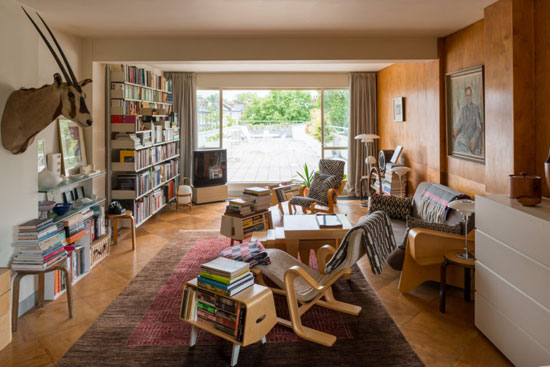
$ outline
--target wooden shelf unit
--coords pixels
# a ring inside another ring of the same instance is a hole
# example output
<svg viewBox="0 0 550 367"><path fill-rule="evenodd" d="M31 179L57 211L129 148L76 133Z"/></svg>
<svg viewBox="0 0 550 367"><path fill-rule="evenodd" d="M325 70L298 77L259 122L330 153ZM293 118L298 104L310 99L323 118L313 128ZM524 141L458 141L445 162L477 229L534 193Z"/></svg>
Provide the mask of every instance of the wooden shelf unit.
<svg viewBox="0 0 550 367"><path fill-rule="evenodd" d="M127 209L134 213L137 228L163 208L174 200L179 175L180 155L180 146L179 127L172 112L172 99L171 82L151 71L127 65L106 65L107 80L106 93L106 135L108 175L107 183L108 201L117 200ZM139 75L151 73L150 83L139 84L128 80L131 69ZM130 176L135 176L134 189L117 186L122 175L131 182ZM134 134L141 144L132 144L132 140L119 141L115 139L118 134ZM134 162L120 162L120 151L134 151ZM138 190L139 179L150 181ZM158 172L159 166L170 164L162 173ZM161 153L161 159L154 158L157 151ZM161 182L155 185L159 177ZM160 80L161 85L154 85Z"/></svg>
<svg viewBox="0 0 550 367"><path fill-rule="evenodd" d="M253 232L266 231L273 228L273 222L270 209L264 211L252 213L245 216L240 216L229 214L225 214L222 216L220 233L225 236L230 238L233 240L241 241L252 236ZM261 222L251 227L247 224L251 222Z"/></svg>
<svg viewBox="0 0 550 367"><path fill-rule="evenodd" d="M265 342L265 337L269 331L277 324L277 318L272 290L259 284L255 284L232 297L221 295L217 295L241 304L246 310L243 328L242 341L237 341L236 338L213 327L212 324L199 320L197 316L197 299L196 294L197 290L202 290L213 294L213 292L198 286L196 278L185 284L182 294L182 300L180 318L193 326L190 345L194 346L197 336L197 328L201 329L233 343L233 350L231 366L236 365L240 346L244 347L259 341ZM184 298L186 289L189 295Z"/></svg>

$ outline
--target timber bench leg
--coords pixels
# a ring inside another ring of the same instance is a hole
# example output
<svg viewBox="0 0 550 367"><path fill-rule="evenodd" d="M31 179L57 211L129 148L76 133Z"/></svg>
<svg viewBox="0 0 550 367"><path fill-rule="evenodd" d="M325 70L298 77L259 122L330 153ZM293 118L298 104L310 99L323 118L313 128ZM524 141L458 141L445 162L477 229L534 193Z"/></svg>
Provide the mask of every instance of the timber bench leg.
<svg viewBox="0 0 550 367"><path fill-rule="evenodd" d="M25 275L21 274L16 274L14 281L13 290L12 316L12 332L17 332L18 315L19 297L20 286L20 282L21 278Z"/></svg>
<svg viewBox="0 0 550 367"><path fill-rule="evenodd" d="M73 309L72 288L72 282L70 269L68 267L64 267L59 270L64 273L66 288L68 307L69 318L73 318Z"/></svg>

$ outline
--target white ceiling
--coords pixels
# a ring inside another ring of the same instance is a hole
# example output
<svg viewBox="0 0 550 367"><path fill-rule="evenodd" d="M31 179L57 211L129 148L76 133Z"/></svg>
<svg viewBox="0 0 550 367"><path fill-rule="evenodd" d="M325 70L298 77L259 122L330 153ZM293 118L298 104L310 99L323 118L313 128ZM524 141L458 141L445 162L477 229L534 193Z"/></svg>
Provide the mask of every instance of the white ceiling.
<svg viewBox="0 0 550 367"><path fill-rule="evenodd" d="M497 0L155 0L19 0L24 4L38 10L51 27L83 37L99 38L146 37L270 37L281 36L294 37L299 36L362 37L366 36L387 37L438 37L447 35L482 18L484 8Z"/></svg>
<svg viewBox="0 0 550 367"><path fill-rule="evenodd" d="M210 72L349 72L372 71L378 71L392 64L366 61L342 62L318 61L199 61L201 62L159 63L149 63L148 65L154 68L164 71Z"/></svg>

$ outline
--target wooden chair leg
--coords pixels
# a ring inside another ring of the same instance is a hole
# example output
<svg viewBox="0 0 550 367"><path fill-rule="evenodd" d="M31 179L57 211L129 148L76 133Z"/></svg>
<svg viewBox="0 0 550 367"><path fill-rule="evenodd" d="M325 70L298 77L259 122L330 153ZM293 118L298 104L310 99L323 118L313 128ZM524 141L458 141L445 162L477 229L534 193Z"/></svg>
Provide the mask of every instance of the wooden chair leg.
<svg viewBox="0 0 550 367"><path fill-rule="evenodd" d="M132 250L134 251L136 248L136 233L135 220L133 216L130 216L129 218L131 223L132 239Z"/></svg>
<svg viewBox="0 0 550 367"><path fill-rule="evenodd" d="M38 293L37 308L42 308L44 305L44 294L45 290L44 277L44 273L39 273L38 276Z"/></svg>
<svg viewBox="0 0 550 367"><path fill-rule="evenodd" d="M12 332L17 332L18 314L19 300L20 286L20 282L21 278L25 275L21 274L16 274L13 285L13 290L12 313Z"/></svg>
<svg viewBox="0 0 550 367"><path fill-rule="evenodd" d="M293 213L292 209L292 205L289 200L288 205L288 210L290 215L294 214Z"/></svg>
<svg viewBox="0 0 550 367"><path fill-rule="evenodd" d="M66 266L60 269L64 274L66 286L67 300L68 304L68 308L69 318L73 318L73 309L72 288L72 279L70 269Z"/></svg>
<svg viewBox="0 0 550 367"><path fill-rule="evenodd" d="M117 245L118 239L118 220L117 218L113 218L113 223L112 221L113 227L113 244L116 245Z"/></svg>

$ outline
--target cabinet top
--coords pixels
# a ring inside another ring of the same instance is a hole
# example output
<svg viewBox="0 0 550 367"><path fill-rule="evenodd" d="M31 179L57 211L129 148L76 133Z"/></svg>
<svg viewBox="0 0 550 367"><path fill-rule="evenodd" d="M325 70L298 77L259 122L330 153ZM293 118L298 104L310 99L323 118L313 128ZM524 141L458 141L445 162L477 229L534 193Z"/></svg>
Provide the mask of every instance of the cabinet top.
<svg viewBox="0 0 550 367"><path fill-rule="evenodd" d="M541 203L535 206L531 207L521 205L516 199L511 199L505 194L488 194L486 195L476 195L476 204L478 203L478 199L486 199L491 200L500 204L520 211L526 214L531 215L540 219L550 222L550 199L546 198L543 198Z"/></svg>

